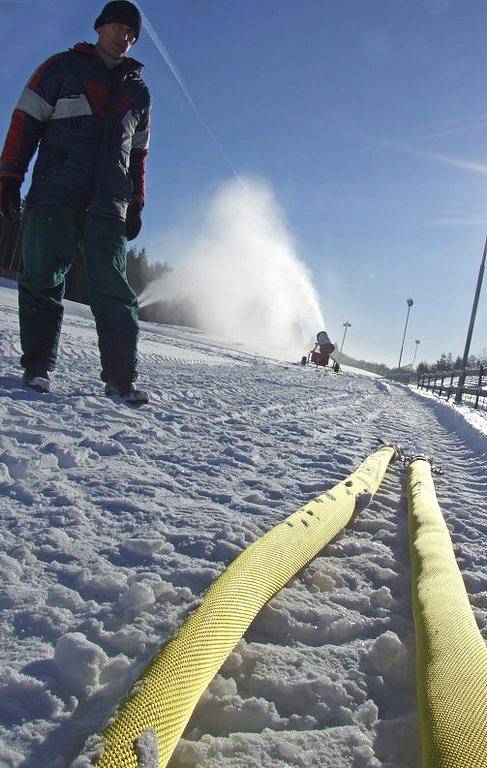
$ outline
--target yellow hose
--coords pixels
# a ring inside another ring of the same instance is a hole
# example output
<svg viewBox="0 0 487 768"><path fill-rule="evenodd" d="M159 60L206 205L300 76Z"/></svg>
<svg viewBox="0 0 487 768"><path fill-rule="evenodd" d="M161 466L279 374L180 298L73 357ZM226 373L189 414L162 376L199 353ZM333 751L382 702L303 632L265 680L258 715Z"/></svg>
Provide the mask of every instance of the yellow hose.
<svg viewBox="0 0 487 768"><path fill-rule="evenodd" d="M410 464L408 476L409 527L411 548L413 605L417 651L418 701L423 746L424 768L487 768L487 650L476 624L460 572L458 568L447 528L437 501L429 461L417 459Z"/></svg>
<svg viewBox="0 0 487 768"><path fill-rule="evenodd" d="M364 461L359 468L344 481L312 501L277 525L242 552L210 587L201 606L184 623L173 638L157 653L130 694L107 726L102 737L103 754L94 764L99 768L165 768L180 737L199 699L227 657L263 606L325 546L352 519L358 495L375 493L395 452L393 448L384 446ZM156 754L146 760L142 759L139 747L145 738Z"/></svg>

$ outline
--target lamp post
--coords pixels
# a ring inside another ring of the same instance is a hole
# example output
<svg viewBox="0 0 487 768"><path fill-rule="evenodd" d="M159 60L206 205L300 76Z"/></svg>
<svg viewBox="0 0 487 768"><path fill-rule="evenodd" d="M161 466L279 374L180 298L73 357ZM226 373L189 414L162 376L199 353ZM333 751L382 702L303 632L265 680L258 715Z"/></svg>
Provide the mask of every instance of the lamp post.
<svg viewBox="0 0 487 768"><path fill-rule="evenodd" d="M408 308L407 313L401 349L399 358L398 369L400 369L401 365L402 358L407 329L411 307L413 306L414 302L412 298L407 298L407 304Z"/></svg>
<svg viewBox="0 0 487 768"><path fill-rule="evenodd" d="M462 364L461 372L459 377L455 399L455 403L461 403L462 399L463 389L466 377L466 371L475 321L476 315L482 284L486 259L487 245L487 238L486 240L478 276L476 288L467 335Z"/></svg>
<svg viewBox="0 0 487 768"><path fill-rule="evenodd" d="M412 369L414 369L414 365L420 341L421 340L417 339L415 341L415 348L412 363Z"/></svg>
<svg viewBox="0 0 487 768"><path fill-rule="evenodd" d="M342 355L344 343L348 328L352 327L351 326L351 323L347 321L343 323L344 328L345 328L341 344L340 351L340 360L342 357Z"/></svg>

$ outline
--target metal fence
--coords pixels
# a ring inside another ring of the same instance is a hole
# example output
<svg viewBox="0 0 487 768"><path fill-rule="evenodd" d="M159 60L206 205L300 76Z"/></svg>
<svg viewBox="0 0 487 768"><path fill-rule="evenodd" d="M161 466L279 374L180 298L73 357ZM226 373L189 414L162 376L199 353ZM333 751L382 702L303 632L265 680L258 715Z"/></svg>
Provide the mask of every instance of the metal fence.
<svg viewBox="0 0 487 768"><path fill-rule="evenodd" d="M476 408L487 409L487 366L481 365L479 368L466 370L464 383L460 390L461 397L461 401L466 404L472 405ZM418 379L417 387L424 390L430 391L440 397L444 397L449 401L451 397L455 398L463 372L459 370L443 371L431 373L427 373Z"/></svg>

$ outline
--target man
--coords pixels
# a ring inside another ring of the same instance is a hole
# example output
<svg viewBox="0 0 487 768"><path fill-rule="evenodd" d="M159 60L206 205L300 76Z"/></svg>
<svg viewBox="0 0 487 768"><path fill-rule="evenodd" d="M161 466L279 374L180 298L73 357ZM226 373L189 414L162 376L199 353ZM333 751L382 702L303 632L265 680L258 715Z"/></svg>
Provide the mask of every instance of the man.
<svg viewBox="0 0 487 768"><path fill-rule="evenodd" d="M0 213L8 220L20 216L20 188L30 161L39 144L39 150L26 203L23 237L24 276L19 284L19 316L24 386L47 393L50 387L49 372L55 369L62 320L65 277L77 252L85 259L90 304L96 323L105 393L135 404L147 402L148 394L136 389L138 320L137 299L126 278L126 242L138 236L141 226L149 135L150 94L139 73L143 65L125 55L140 36L141 18L137 6L123 0L107 3L94 24L99 39L96 45L81 43L46 60L30 79L16 107L0 160Z"/></svg>

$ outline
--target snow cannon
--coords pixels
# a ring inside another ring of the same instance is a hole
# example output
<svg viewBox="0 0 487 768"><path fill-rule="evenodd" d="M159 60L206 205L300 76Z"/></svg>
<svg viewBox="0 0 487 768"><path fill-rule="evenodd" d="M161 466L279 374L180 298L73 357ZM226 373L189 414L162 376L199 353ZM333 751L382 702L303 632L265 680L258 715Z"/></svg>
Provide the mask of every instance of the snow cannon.
<svg viewBox="0 0 487 768"><path fill-rule="evenodd" d="M317 340L315 344L314 349L309 352L307 356L303 356L301 360L301 364L313 363L315 366L328 367L331 355L335 351L335 346L331 341L326 331L320 331L316 337ZM334 358L331 358L333 362L332 370L337 373L341 370L339 364Z"/></svg>

